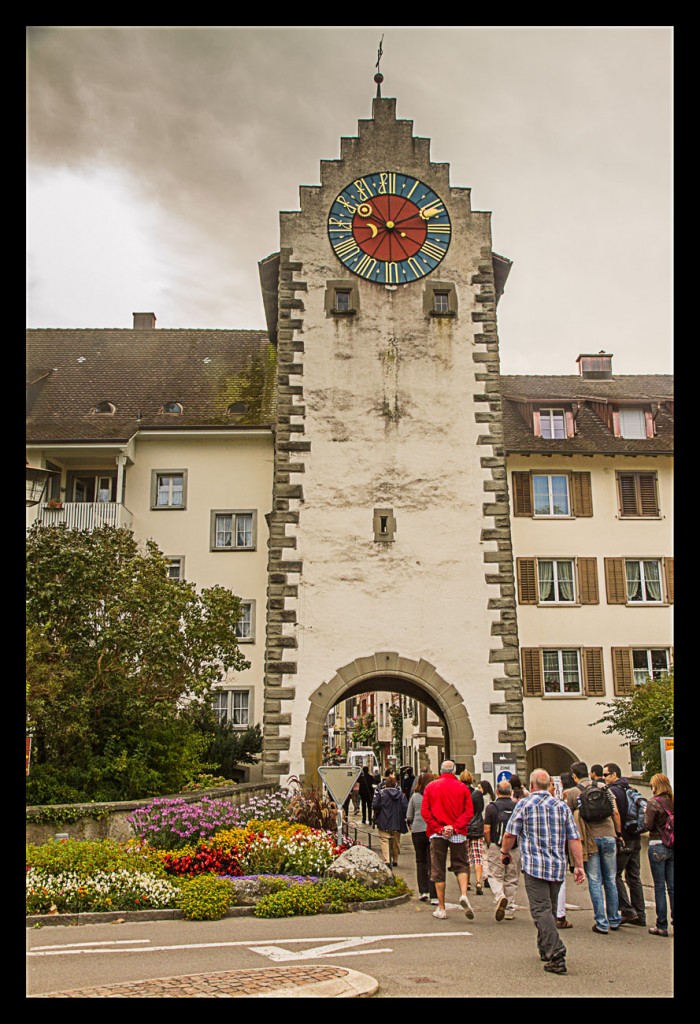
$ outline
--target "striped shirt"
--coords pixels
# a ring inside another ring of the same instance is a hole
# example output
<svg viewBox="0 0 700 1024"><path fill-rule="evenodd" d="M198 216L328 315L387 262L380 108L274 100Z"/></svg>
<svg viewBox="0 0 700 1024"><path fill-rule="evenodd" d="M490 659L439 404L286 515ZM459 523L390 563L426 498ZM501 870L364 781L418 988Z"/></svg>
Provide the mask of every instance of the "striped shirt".
<svg viewBox="0 0 700 1024"><path fill-rule="evenodd" d="M517 836L521 856L522 872L549 881L562 882L565 878L568 865L566 851L567 840L580 838L572 813L566 803L551 796L548 791L538 791L519 801L506 826L506 833Z"/></svg>

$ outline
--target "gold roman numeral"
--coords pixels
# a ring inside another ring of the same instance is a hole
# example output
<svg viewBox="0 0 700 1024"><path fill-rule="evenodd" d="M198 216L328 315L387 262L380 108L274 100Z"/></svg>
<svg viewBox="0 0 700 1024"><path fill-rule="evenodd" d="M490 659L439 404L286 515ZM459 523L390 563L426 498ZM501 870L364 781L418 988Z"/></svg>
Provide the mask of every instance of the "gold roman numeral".
<svg viewBox="0 0 700 1024"><path fill-rule="evenodd" d="M363 177L353 182L359 194L360 201L365 201L369 198L373 198L374 193L371 191L371 187Z"/></svg>
<svg viewBox="0 0 700 1024"><path fill-rule="evenodd" d="M337 202L346 209L349 213L354 215L356 212L356 206L348 202L348 200L342 195L337 197Z"/></svg>
<svg viewBox="0 0 700 1024"><path fill-rule="evenodd" d="M395 194L396 192L396 176L395 172L382 172L379 174L380 184L377 190L377 194L386 194L387 192Z"/></svg>
<svg viewBox="0 0 700 1024"><path fill-rule="evenodd" d="M348 239L333 246L335 252L341 260L345 261L350 257L354 255L360 251L353 237Z"/></svg>
<svg viewBox="0 0 700 1024"><path fill-rule="evenodd" d="M398 266L396 262L388 262L385 264L386 278L386 283L398 283L399 279L398 272Z"/></svg>
<svg viewBox="0 0 700 1024"><path fill-rule="evenodd" d="M434 259L440 260L444 257L446 250L435 245L428 241L426 241L421 247L420 252Z"/></svg>
<svg viewBox="0 0 700 1024"><path fill-rule="evenodd" d="M377 264L377 260L365 254L354 269L355 273L369 279L370 274L374 271Z"/></svg>

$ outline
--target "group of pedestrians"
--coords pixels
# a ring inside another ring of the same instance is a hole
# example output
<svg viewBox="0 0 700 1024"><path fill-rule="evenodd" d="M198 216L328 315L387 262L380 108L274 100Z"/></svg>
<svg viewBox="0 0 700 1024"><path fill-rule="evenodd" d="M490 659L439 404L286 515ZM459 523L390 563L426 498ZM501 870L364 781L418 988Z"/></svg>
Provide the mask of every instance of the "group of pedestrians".
<svg viewBox="0 0 700 1024"><path fill-rule="evenodd" d="M668 902L673 926L674 873L673 846L673 791L668 777L660 772L651 779L652 797L647 802L623 775L615 762L587 767L586 762L574 762L559 779L538 768L531 774L529 792L524 789L517 775L497 783L495 794L488 783L476 785L468 770L457 777L455 762L444 760L438 777L426 771L403 787L391 773L375 791L372 804L385 863L394 868L398 861L401 834L410 831L415 856L419 900L435 905L434 918L447 919L445 900L447 859L459 885L459 905L470 921L475 915L468 895L472 870L476 895L482 896L487 884L495 903L495 921L513 920L516 912L516 893L522 876L537 934L537 947L546 972L566 975L566 946L560 933L574 926L566 918L566 875L570 871L577 886L586 879L593 907L593 931L601 935L616 931L623 925L646 926L646 908L641 877L641 834L649 832L649 862L654 883L656 924L647 931L654 936L668 936Z"/></svg>

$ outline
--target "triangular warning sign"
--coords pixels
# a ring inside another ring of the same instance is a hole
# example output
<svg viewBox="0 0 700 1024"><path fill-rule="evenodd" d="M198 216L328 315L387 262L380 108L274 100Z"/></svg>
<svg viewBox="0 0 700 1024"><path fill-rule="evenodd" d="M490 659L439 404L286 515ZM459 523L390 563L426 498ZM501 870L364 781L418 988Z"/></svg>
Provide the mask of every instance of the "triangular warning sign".
<svg viewBox="0 0 700 1024"><path fill-rule="evenodd" d="M362 766L358 767L349 765L328 765L319 767L318 772L338 806L342 805L362 771Z"/></svg>

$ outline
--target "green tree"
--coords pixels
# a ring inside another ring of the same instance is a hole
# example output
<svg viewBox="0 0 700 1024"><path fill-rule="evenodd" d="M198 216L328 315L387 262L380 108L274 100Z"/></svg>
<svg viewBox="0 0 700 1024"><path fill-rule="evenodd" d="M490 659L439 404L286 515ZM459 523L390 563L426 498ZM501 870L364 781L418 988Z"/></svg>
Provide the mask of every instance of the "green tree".
<svg viewBox="0 0 700 1024"><path fill-rule="evenodd" d="M602 717L589 725L605 724L604 734L621 734L630 744L638 745L646 781L661 770L660 737L672 736L674 731L674 675L672 671L653 679L649 678L635 689L633 694L610 701L597 703L606 709Z"/></svg>
<svg viewBox="0 0 700 1024"><path fill-rule="evenodd" d="M91 532L35 525L27 534L27 717L34 737L26 800L30 803L124 800L176 792L202 769L202 759L213 738L197 727L197 704L210 704L212 687L229 670L239 671L250 666L238 649L235 627L241 613L240 600L220 585L197 592L193 583L168 579L166 559L152 540L139 547L130 530L105 526Z"/></svg>

